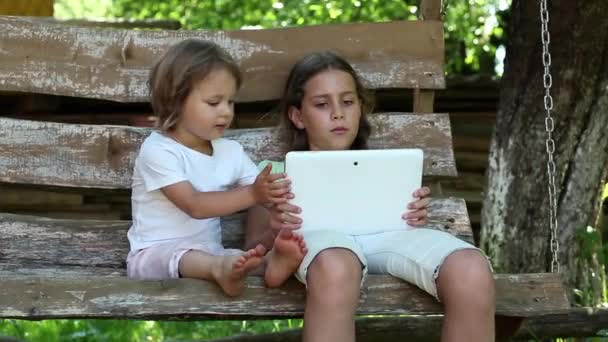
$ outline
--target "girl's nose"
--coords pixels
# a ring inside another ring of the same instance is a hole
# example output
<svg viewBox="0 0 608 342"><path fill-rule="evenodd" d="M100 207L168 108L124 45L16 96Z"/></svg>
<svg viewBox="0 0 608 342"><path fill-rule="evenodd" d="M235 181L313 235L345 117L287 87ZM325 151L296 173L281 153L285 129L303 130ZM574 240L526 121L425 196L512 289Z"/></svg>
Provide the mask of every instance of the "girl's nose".
<svg viewBox="0 0 608 342"><path fill-rule="evenodd" d="M225 107L224 105L221 112L222 116L231 116L233 113L233 107L230 105L226 105Z"/></svg>
<svg viewBox="0 0 608 342"><path fill-rule="evenodd" d="M339 109L337 109L332 112L332 119L335 120L339 119L343 119L344 117L343 111Z"/></svg>

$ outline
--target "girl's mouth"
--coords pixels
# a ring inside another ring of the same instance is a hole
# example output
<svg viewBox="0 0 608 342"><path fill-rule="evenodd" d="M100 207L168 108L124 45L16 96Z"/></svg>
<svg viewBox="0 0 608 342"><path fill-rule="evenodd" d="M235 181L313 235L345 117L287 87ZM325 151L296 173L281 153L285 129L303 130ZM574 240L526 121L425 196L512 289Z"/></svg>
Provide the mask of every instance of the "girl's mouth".
<svg viewBox="0 0 608 342"><path fill-rule="evenodd" d="M349 130L344 127L337 127L333 129L332 128L331 132L337 134L344 134Z"/></svg>

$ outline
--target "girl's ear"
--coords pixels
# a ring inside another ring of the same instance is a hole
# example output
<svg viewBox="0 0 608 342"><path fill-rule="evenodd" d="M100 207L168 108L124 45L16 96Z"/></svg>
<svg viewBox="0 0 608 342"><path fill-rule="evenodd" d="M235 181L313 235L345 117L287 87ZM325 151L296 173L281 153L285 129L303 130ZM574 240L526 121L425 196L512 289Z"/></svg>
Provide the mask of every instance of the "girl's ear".
<svg viewBox="0 0 608 342"><path fill-rule="evenodd" d="M300 110L294 106L291 106L288 111L288 116L289 118L295 126L299 129L304 129L305 127L304 122L302 119L302 115Z"/></svg>

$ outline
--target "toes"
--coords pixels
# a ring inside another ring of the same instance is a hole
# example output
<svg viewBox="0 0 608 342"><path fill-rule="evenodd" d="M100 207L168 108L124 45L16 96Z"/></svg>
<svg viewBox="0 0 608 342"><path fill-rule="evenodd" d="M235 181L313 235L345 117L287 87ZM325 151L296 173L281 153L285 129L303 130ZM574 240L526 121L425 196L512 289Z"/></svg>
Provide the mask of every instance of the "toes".
<svg viewBox="0 0 608 342"><path fill-rule="evenodd" d="M259 244L254 248L255 251L258 256L262 256L266 254L266 249L263 245Z"/></svg>
<svg viewBox="0 0 608 342"><path fill-rule="evenodd" d="M284 239L291 239L293 237L294 233L289 229L283 229L279 232L279 236Z"/></svg>

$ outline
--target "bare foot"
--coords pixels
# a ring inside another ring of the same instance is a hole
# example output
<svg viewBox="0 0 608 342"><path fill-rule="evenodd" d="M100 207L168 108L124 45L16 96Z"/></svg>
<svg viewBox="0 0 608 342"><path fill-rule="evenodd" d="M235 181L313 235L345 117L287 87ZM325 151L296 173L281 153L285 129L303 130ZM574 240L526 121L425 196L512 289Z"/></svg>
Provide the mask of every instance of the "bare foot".
<svg viewBox="0 0 608 342"><path fill-rule="evenodd" d="M266 252L266 248L260 244L256 246L256 247L245 252L241 255L227 256L223 258L215 273L215 279L227 295L232 297L240 295L244 288L244 281L249 272L258 267L263 262L263 258Z"/></svg>
<svg viewBox="0 0 608 342"><path fill-rule="evenodd" d="M277 236L274 243L274 247L269 253L268 262L265 274L265 282L268 287L277 287L281 285L296 271L307 252L307 248L302 236L299 234L287 229L283 229Z"/></svg>

